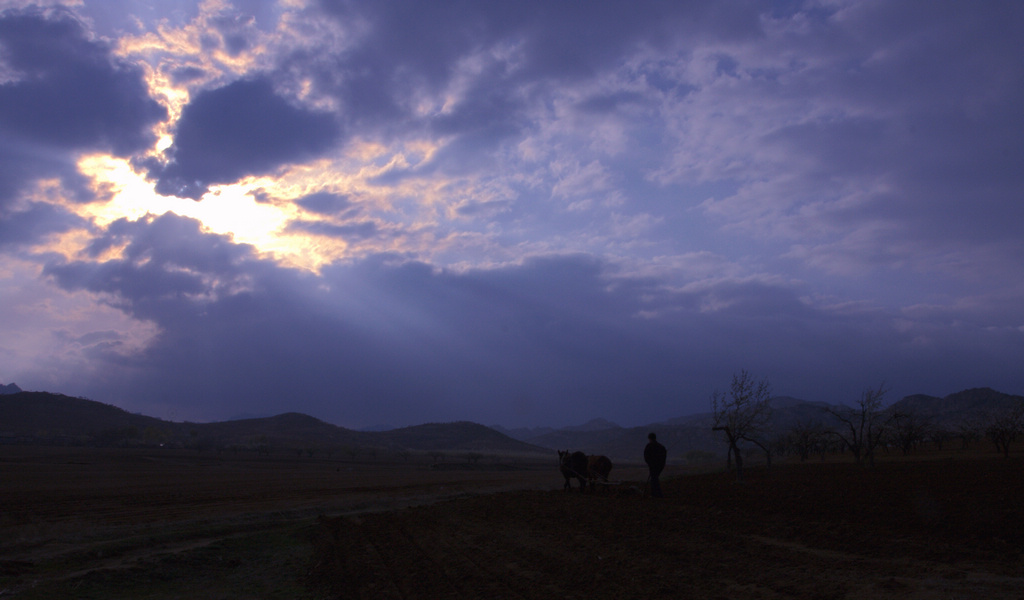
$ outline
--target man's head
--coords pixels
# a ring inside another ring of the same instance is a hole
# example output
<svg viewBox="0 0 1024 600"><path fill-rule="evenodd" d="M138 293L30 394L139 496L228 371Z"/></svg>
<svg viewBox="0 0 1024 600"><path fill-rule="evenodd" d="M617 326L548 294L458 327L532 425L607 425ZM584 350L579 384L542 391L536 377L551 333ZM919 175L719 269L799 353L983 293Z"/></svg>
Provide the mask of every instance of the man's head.
<svg viewBox="0 0 1024 600"><path fill-rule="evenodd" d="M649 441L656 441L656 435L654 432L650 432L648 436Z"/></svg>

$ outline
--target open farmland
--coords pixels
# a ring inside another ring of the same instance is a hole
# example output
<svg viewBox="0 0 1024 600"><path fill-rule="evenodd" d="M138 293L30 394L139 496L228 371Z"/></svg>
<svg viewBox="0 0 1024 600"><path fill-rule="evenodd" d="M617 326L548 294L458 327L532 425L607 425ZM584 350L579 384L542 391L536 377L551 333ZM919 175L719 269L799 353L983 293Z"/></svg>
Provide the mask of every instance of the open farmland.
<svg viewBox="0 0 1024 600"><path fill-rule="evenodd" d="M642 497L643 469L616 467L611 478L628 482L596 494L564 493L554 464L479 464L429 470L425 464L217 455L192 452L0 447L3 509L0 516L0 596L18 598L629 598L1020 598L1024 593L1024 459L944 455L911 461L883 461L872 471L841 462L778 465L769 472L752 468L742 484L727 473L669 473L663 500Z"/></svg>

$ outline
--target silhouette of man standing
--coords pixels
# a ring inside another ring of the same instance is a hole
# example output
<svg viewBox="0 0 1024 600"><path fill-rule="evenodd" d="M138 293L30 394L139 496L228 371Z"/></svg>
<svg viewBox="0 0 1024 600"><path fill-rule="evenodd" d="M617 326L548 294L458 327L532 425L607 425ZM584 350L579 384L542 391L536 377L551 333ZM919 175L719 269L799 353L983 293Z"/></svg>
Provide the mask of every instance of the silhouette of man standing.
<svg viewBox="0 0 1024 600"><path fill-rule="evenodd" d="M647 436L649 441L644 450L644 458L649 468L649 483L652 497L662 497L659 478L665 466L667 457L667 450L663 445L656 441L656 434L652 432Z"/></svg>

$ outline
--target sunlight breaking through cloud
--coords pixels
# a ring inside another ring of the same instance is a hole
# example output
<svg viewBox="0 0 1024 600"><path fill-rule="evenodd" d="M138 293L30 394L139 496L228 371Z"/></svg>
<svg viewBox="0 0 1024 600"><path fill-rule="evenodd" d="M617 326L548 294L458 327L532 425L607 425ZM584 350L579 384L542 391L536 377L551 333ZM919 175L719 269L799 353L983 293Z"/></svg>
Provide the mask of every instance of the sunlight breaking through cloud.
<svg viewBox="0 0 1024 600"><path fill-rule="evenodd" d="M543 423L546 409L639 422L703 409L709 389L740 368L768 375L776 389L812 400L848 395L881 378L894 382L894 392L944 394L977 384L1020 393L1024 283L1023 203L1024 57L1018 46L1024 11L1018 2L933 3L926 12L903 0L727 5L713 2L604 4L379 2L184 0L168 3L6 2L0 11L0 266L10 318L0 321L5 380L137 405L180 401L178 414L209 418L245 411L297 409L347 424L446 419Z"/></svg>

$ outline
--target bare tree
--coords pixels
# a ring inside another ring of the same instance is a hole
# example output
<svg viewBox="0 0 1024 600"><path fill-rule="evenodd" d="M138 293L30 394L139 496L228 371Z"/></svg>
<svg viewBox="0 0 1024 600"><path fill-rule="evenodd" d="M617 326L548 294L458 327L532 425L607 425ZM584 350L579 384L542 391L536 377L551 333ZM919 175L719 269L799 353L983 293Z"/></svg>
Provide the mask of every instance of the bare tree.
<svg viewBox="0 0 1024 600"><path fill-rule="evenodd" d="M825 426L819 421L799 421L788 434L788 445L799 455L802 462L807 460L812 452L823 450L826 434Z"/></svg>
<svg viewBox="0 0 1024 600"><path fill-rule="evenodd" d="M893 415L884 412L882 401L887 391L882 383L878 388L866 390L854 407L826 408L825 410L841 422L838 432L833 429L832 434L840 438L853 454L857 463L873 465L875 451L893 420Z"/></svg>
<svg viewBox="0 0 1024 600"><path fill-rule="evenodd" d="M724 432L729 448L729 456L735 460L737 479L742 479L743 458L740 449L741 442L750 442L764 450L770 466L771 454L766 438L766 430L771 411L769 400L770 388L767 378L757 382L745 369L738 374L734 374L728 395L717 391L712 394L711 400L714 422L712 430Z"/></svg>
<svg viewBox="0 0 1024 600"><path fill-rule="evenodd" d="M1014 442L1020 435L1024 434L1024 401L1021 401L988 417L985 433L986 437L996 446L997 451L1001 452L1004 457L1008 457L1010 444Z"/></svg>
<svg viewBox="0 0 1024 600"><path fill-rule="evenodd" d="M943 450L945 443L956 437L955 432L944 426L940 426L932 429L928 435L928 441L932 442L939 451Z"/></svg>
<svg viewBox="0 0 1024 600"><path fill-rule="evenodd" d="M928 420L915 413L907 412L893 413L893 429L892 427L893 440L900 449L903 455L907 455L915 449L929 437L932 427Z"/></svg>
<svg viewBox="0 0 1024 600"><path fill-rule="evenodd" d="M978 419L974 418L966 418L956 425L956 436L961 440L961 451L967 450L972 442L979 441L982 437L981 432L984 428Z"/></svg>

